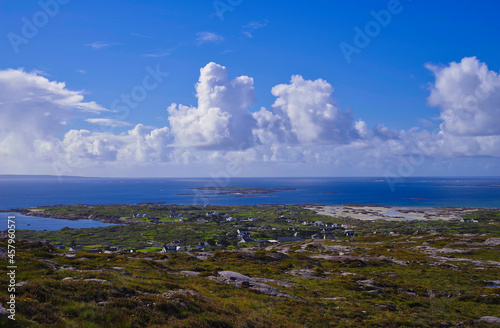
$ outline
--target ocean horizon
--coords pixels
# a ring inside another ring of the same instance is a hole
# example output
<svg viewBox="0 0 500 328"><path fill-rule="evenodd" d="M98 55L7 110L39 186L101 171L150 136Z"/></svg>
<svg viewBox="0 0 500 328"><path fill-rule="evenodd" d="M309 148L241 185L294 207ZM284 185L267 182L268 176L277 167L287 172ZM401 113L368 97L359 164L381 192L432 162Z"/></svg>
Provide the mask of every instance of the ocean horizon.
<svg viewBox="0 0 500 328"><path fill-rule="evenodd" d="M412 177L393 180L382 177L273 178L109 178L1 175L0 180L0 210L64 204L132 204L149 202L184 205L253 205L276 204L317 204L332 205L355 204L371 204L387 206L422 207L469 207L496 208L500 207L500 177ZM267 194L247 195L217 194L212 191L194 189L206 187L243 187L273 189L292 189Z"/></svg>

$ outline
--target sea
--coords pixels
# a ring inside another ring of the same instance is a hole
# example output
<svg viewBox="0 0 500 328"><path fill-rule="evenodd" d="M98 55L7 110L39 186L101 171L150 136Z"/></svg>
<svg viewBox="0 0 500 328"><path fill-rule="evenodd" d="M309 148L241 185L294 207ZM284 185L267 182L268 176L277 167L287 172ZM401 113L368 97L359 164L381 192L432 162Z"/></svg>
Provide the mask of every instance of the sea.
<svg viewBox="0 0 500 328"><path fill-rule="evenodd" d="M187 205L254 205L277 204L318 204L331 205L354 204L371 204L404 207L439 207L500 208L500 177L416 177L389 179L383 177L343 178L98 178L35 176L8 176L0 176L0 210L3 210L62 204L132 204L150 202L157 203ZM49 228L49 218L21 217L17 213L23 229L40 230L60 230L59 224L73 228L102 226L107 224L95 221L86 222L59 220L56 226ZM245 187L274 189L279 188L294 189L261 195L239 195L217 194L212 191L194 189L205 187ZM0 213L0 222L6 226L8 213ZM26 222L32 219L37 222Z"/></svg>

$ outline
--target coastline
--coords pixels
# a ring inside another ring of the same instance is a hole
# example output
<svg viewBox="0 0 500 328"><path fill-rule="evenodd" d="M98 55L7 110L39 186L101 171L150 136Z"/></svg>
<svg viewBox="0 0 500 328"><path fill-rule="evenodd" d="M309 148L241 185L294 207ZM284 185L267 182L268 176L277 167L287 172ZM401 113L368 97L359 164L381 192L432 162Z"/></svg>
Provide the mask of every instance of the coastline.
<svg viewBox="0 0 500 328"><path fill-rule="evenodd" d="M20 209L0 210L0 212L4 213L9 212L21 214L27 216L40 217L45 218L65 220L75 221L82 220L88 220L99 221L104 223L115 224L126 224L131 222L124 221L117 218L102 217L93 215L86 216L84 215L66 214L62 215L54 214L44 213L43 209L38 209Z"/></svg>
<svg viewBox="0 0 500 328"><path fill-rule="evenodd" d="M252 206L298 206L310 210L319 215L343 219L354 219L364 221L386 220L387 221L454 221L459 220L465 215L483 209L499 209L497 208L484 208L478 207L474 208L462 207L399 206L389 206L373 204L351 204L335 205L313 204L261 204ZM90 220L113 224L129 224L136 223L136 221L117 217L107 217L96 215L62 214L46 213L45 209L33 208L17 208L19 209L0 210L0 212L8 212L17 213L28 216L74 221L83 220ZM250 206L241 204L243 205L226 205L231 207ZM165 206L178 206L174 204L165 204ZM128 206L133 206L137 204L122 204ZM219 205L208 205L214 207L223 207Z"/></svg>

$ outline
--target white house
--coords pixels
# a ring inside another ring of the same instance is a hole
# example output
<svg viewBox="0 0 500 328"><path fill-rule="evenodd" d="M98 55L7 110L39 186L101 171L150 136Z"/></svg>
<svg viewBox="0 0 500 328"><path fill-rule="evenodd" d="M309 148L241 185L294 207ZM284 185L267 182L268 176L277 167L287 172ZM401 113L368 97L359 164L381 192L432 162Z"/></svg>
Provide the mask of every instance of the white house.
<svg viewBox="0 0 500 328"><path fill-rule="evenodd" d="M356 233L355 231L351 230L346 230L345 233L347 237L354 237Z"/></svg>
<svg viewBox="0 0 500 328"><path fill-rule="evenodd" d="M177 246L166 245L162 247L161 253L173 252L176 252L177 248Z"/></svg>

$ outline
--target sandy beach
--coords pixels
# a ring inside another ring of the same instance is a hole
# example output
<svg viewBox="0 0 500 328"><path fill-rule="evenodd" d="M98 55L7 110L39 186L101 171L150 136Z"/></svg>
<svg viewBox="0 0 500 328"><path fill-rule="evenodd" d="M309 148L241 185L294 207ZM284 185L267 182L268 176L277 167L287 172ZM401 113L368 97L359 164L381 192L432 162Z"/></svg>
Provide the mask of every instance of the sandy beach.
<svg viewBox="0 0 500 328"><path fill-rule="evenodd" d="M466 208L454 208L446 207L442 208L436 207L393 207L373 205L350 205L328 206L319 205L307 207L321 215L343 218L352 218L362 220L376 220L381 219L389 221L401 221L424 220L459 220L464 214L476 211L476 209Z"/></svg>

